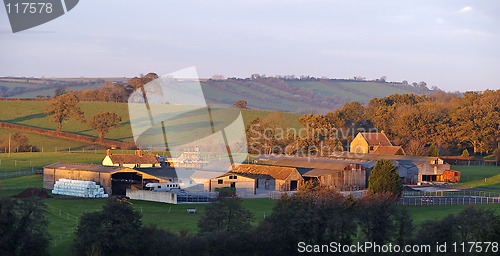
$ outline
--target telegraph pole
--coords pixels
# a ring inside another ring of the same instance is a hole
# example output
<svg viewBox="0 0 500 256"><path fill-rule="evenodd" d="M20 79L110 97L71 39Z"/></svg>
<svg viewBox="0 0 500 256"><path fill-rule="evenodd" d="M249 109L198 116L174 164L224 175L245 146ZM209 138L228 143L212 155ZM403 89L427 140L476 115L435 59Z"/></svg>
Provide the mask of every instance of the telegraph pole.
<svg viewBox="0 0 500 256"><path fill-rule="evenodd" d="M9 133L8 148L9 146L8 156L10 159L11 151L11 133Z"/></svg>

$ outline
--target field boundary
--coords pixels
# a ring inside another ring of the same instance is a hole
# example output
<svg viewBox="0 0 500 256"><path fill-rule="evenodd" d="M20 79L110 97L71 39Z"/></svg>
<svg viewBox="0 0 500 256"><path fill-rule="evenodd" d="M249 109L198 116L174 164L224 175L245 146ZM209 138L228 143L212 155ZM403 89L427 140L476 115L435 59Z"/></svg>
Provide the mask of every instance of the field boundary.
<svg viewBox="0 0 500 256"><path fill-rule="evenodd" d="M129 143L117 141L109 140L104 140L100 141L96 138L88 136L76 134L65 132L58 132L54 130L50 130L23 125L4 122L0 122L0 128L7 128L14 129L20 131L26 131L38 134L56 138L64 139L86 143L99 145L108 147L115 146L122 149L135 149L136 145L133 143Z"/></svg>

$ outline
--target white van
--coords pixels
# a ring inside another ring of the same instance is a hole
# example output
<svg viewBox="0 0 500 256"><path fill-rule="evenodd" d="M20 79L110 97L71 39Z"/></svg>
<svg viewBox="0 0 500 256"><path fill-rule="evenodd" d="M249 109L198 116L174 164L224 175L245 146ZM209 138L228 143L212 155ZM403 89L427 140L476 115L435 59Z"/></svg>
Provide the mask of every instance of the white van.
<svg viewBox="0 0 500 256"><path fill-rule="evenodd" d="M177 192L181 189L178 183L147 183L145 187L147 187L144 189L157 192Z"/></svg>

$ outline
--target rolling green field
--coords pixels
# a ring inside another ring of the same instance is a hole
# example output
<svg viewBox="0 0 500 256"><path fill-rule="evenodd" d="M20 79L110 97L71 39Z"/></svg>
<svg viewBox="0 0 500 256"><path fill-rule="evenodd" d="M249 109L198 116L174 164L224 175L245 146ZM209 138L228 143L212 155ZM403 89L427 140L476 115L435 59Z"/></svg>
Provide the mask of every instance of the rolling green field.
<svg viewBox="0 0 500 256"><path fill-rule="evenodd" d="M44 114L44 110L49 102L47 101L0 101L0 108L3 112L0 116L0 121L28 126L45 129L55 130L57 125L51 121L51 117ZM79 106L84 113L87 120L100 111L109 111L117 113L122 119L120 127L112 130L106 135L106 139L128 142L134 142L131 129L127 103L99 102L80 102ZM244 123L247 124L258 117L263 119L268 118L275 121L279 121L283 127L294 127L299 128L300 124L296 121L301 114L287 113L282 113L270 111L243 110L241 111ZM85 124L69 120L63 124L63 131L78 134L97 137L97 133ZM189 123L196 124L202 117L194 115L177 119L171 125L180 127L179 123ZM224 110L214 109L213 114L215 126L224 124L224 117L223 113L216 115ZM187 131L184 126L175 137L181 137L182 133ZM8 131L2 131L0 135L8 133ZM80 147L84 145L75 144L75 147ZM31 143L38 146L35 142ZM186 132L192 132L191 130Z"/></svg>
<svg viewBox="0 0 500 256"><path fill-rule="evenodd" d="M72 150L81 150L84 148L94 148L95 146L75 141L58 138L51 137L30 132L22 131L22 134L28 137L30 144L36 146L40 152L55 152L57 147L58 151L71 149ZM5 148L0 148L0 152L8 152L7 148L8 138L9 134L13 134L17 131L14 129L2 128L0 131L0 146L5 146ZM12 149L13 153L15 150L13 147Z"/></svg>
<svg viewBox="0 0 500 256"><path fill-rule="evenodd" d="M500 192L500 190L493 190L496 189L500 189L500 166L452 166L452 169L455 169L461 172L461 177L460 184L455 184L454 186L464 187L469 188L474 188L478 187L491 188L493 192Z"/></svg>
<svg viewBox="0 0 500 256"><path fill-rule="evenodd" d="M10 158L7 153L0 153L0 174L19 171L24 171L33 169L36 170L40 170L47 165L58 162L66 162L87 163L100 164L104 158L105 154L105 150L88 150L83 153L84 148L79 150L70 152L66 151L60 152L43 152L12 153ZM134 151L124 151L129 153ZM123 151L119 150L120 154Z"/></svg>

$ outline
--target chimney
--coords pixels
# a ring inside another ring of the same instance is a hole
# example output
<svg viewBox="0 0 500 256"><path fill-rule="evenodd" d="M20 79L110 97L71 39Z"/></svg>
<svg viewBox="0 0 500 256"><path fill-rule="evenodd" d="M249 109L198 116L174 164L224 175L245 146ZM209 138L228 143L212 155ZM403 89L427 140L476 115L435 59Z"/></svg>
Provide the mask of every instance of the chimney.
<svg viewBox="0 0 500 256"><path fill-rule="evenodd" d="M111 154L111 153L110 149L107 149L106 152L106 156L110 156Z"/></svg>
<svg viewBox="0 0 500 256"><path fill-rule="evenodd" d="M143 156L143 153L141 149L138 149L136 152L137 155L141 157Z"/></svg>

